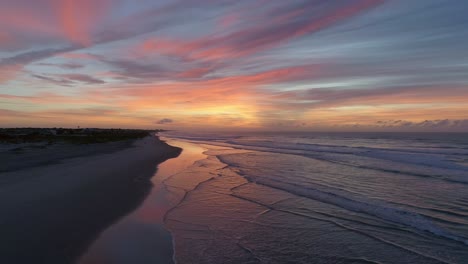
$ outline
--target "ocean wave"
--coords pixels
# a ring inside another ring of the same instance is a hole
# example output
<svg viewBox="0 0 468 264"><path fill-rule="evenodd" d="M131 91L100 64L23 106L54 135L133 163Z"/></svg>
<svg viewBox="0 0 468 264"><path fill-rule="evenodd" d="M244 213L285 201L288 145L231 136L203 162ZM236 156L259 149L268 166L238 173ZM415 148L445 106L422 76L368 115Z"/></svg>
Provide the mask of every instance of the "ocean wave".
<svg viewBox="0 0 468 264"><path fill-rule="evenodd" d="M248 181L341 208L348 211L372 217L401 229L411 230L416 233L424 233L468 245L468 234L463 226L466 207L464 191L468 182L468 166L455 162L468 158L468 149L455 146L448 140L446 144L432 143L419 143L412 146L402 147L405 141L388 141L389 147L377 144L371 148L372 141L356 144L351 137L349 146L337 144L347 142L342 141L316 143L317 139L277 137L218 135L220 136L185 136L180 138L202 144L219 146L251 151L247 153L236 153L220 150L214 154L224 163L240 172ZM457 203L459 208L448 207ZM430 188L435 188L433 193Z"/></svg>
<svg viewBox="0 0 468 264"><path fill-rule="evenodd" d="M435 223L426 216L399 208L394 207L389 204L385 204L381 201L359 200L344 196L339 194L310 187L305 187L292 183L286 183L278 180L273 181L268 179L243 175L247 180L254 183L288 192L295 195L312 199L328 204L334 205L347 210L355 212L362 213L376 217L382 220L394 223L421 231L429 232L437 236L452 240L468 245L468 238L454 234Z"/></svg>
<svg viewBox="0 0 468 264"><path fill-rule="evenodd" d="M436 149L427 147L415 149L405 148L401 148L402 142L393 142L393 148L374 148L358 146L349 146L325 144L306 143L307 139L302 138L266 137L252 137L225 135L194 136L188 135L176 135L177 138L212 145L257 151L298 155L341 164L362 169L366 169L380 171L384 173L394 173L420 177L428 177L440 180L465 184L468 183L468 166L462 162L455 162L468 159L468 149L456 149L450 148Z"/></svg>

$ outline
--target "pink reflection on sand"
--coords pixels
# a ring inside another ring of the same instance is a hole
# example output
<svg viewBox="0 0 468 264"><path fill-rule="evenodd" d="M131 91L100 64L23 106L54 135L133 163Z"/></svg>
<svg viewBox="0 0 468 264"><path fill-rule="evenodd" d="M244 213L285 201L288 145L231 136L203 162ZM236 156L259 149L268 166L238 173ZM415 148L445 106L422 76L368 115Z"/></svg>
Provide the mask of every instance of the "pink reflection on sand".
<svg viewBox="0 0 468 264"><path fill-rule="evenodd" d="M183 195L183 191L179 192L170 191L164 186L164 181L188 168L198 160L201 160L207 157L203 153L205 149L197 145L186 142L171 140L167 140L168 144L184 149L179 157L168 160L158 166L158 171L151 180L153 187L149 195L137 210L126 216L103 232L98 239L94 242L80 261L81 264L134 263L153 261L160 261L172 256L172 239L169 232L163 226L164 217L165 213L178 203Z"/></svg>

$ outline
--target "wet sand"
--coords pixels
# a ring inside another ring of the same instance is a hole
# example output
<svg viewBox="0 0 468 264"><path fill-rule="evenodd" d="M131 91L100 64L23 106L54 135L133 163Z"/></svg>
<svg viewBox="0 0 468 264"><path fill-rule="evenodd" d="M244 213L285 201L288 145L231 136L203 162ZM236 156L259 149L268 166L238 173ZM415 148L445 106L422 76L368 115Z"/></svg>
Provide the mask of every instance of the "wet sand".
<svg viewBox="0 0 468 264"><path fill-rule="evenodd" d="M0 173L0 263L73 263L80 257L103 230L139 206L151 191L152 185L150 178L155 174L158 163L179 155L180 149L168 145L154 137L148 137L134 143L133 147L111 153L64 160L59 163Z"/></svg>
<svg viewBox="0 0 468 264"><path fill-rule="evenodd" d="M123 218L105 230L86 252L78 263L85 264L89 264L98 263L102 264L127 263L173 263L173 248L172 237L168 230L164 227L165 216L168 211L179 203L184 196L186 190L170 186L170 182L179 174L189 170L199 160L206 158L202 153L205 149L196 145L179 141L168 140L167 143L173 146L178 147L183 149L181 154L175 159L168 160L158 166L158 170L151 179L152 187L144 202L134 211ZM184 182L190 182L191 179L180 179Z"/></svg>

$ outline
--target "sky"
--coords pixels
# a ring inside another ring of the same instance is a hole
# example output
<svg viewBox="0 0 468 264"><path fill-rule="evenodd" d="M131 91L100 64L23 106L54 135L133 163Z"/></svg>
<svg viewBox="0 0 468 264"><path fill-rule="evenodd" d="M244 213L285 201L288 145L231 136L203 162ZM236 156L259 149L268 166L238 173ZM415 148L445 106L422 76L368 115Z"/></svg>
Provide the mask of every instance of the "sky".
<svg viewBox="0 0 468 264"><path fill-rule="evenodd" d="M218 0L0 0L0 127L106 127L217 130L380 131L468 131L468 1L446 0Z"/></svg>

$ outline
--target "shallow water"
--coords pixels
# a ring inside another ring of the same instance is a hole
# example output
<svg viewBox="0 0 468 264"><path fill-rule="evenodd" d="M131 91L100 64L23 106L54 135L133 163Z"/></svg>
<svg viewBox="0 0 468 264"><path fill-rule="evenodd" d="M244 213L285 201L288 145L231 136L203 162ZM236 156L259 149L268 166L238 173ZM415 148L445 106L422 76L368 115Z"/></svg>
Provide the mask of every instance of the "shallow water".
<svg viewBox="0 0 468 264"><path fill-rule="evenodd" d="M467 137L462 135L392 134L298 135L181 135L170 135L208 148L208 158L199 162L200 166L191 167L190 173L182 172L176 177L189 179L192 175L207 179L188 192L181 203L166 215L166 224L175 237L176 259L179 263L438 263L466 263L468 259L468 167L463 163L468 157Z"/></svg>

